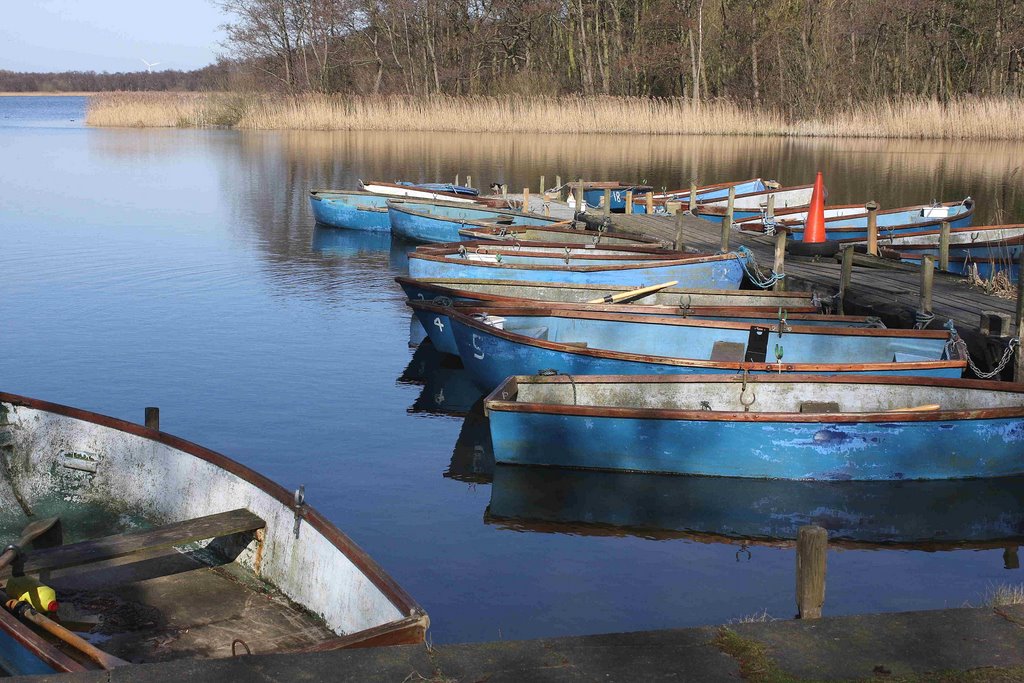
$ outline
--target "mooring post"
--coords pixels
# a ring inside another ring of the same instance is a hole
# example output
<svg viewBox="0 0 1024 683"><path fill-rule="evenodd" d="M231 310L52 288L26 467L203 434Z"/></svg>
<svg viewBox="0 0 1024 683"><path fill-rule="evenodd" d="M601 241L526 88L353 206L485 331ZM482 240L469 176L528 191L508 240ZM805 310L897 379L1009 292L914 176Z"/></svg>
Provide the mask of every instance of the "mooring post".
<svg viewBox="0 0 1024 683"><path fill-rule="evenodd" d="M675 214L675 238L673 246L676 251L682 251L684 248L683 233L683 227L684 213L680 211Z"/></svg>
<svg viewBox="0 0 1024 683"><path fill-rule="evenodd" d="M527 187L523 187L523 205L522 212L530 212L530 189Z"/></svg>
<svg viewBox="0 0 1024 683"><path fill-rule="evenodd" d="M688 209L692 214L696 208L697 192L697 188L696 179L691 179L689 193Z"/></svg>
<svg viewBox="0 0 1024 683"><path fill-rule="evenodd" d="M576 194L576 211L582 211L584 204L584 182L582 178L577 179Z"/></svg>
<svg viewBox="0 0 1024 683"><path fill-rule="evenodd" d="M949 221L942 221L940 227L939 262L939 269L943 272L947 272L949 268L949 245L950 241L951 225Z"/></svg>
<svg viewBox="0 0 1024 683"><path fill-rule="evenodd" d="M1004 569L1020 569L1020 562L1018 552L1018 546L1014 545L1012 546L1007 546L1004 550L1003 556L1004 560Z"/></svg>
<svg viewBox="0 0 1024 683"><path fill-rule="evenodd" d="M1024 249L1022 249L1018 260L1017 296L1015 321L1016 327L1016 334L1018 341L1024 340ZM1024 355L1018 345L1016 353L1014 372L1014 381L1019 382L1024 382Z"/></svg>
<svg viewBox="0 0 1024 683"><path fill-rule="evenodd" d="M542 198L546 199L546 195L545 176L540 174L540 183L539 187L540 187L539 191Z"/></svg>
<svg viewBox="0 0 1024 683"><path fill-rule="evenodd" d="M921 273L920 296L920 307L919 312L925 316L930 316L932 312L932 294L935 268L934 267L934 257L930 255L926 255L922 257Z"/></svg>
<svg viewBox="0 0 1024 683"><path fill-rule="evenodd" d="M842 246L842 261L840 285L839 298L839 315L845 315L845 297L852 280L852 272L854 251L853 244Z"/></svg>
<svg viewBox="0 0 1024 683"><path fill-rule="evenodd" d="M466 179L466 185L467 187L472 189L472 176L467 174Z"/></svg>
<svg viewBox="0 0 1024 683"><path fill-rule="evenodd" d="M798 528L796 554L796 577L797 617L803 619L816 619L821 617L825 596L825 583L828 535L825 529L816 525L805 525Z"/></svg>
<svg viewBox="0 0 1024 683"><path fill-rule="evenodd" d="M456 186L460 185L459 184L459 178L460 178L459 174L456 174L454 184Z"/></svg>
<svg viewBox="0 0 1024 683"><path fill-rule="evenodd" d="M773 192L767 196L766 218L770 219L774 219L775 215L775 193Z"/></svg>
<svg viewBox="0 0 1024 683"><path fill-rule="evenodd" d="M784 266L785 252L787 237L787 231L784 229L779 229L776 234L773 270L777 278L772 289L776 291L784 291L787 287L783 278L784 274Z"/></svg>
<svg viewBox="0 0 1024 683"><path fill-rule="evenodd" d="M147 428L159 431L160 427L159 407L145 407L145 425Z"/></svg>
<svg viewBox="0 0 1024 683"><path fill-rule="evenodd" d="M727 253L730 248L731 221L727 219L722 221L721 228L721 253Z"/></svg>
<svg viewBox="0 0 1024 683"><path fill-rule="evenodd" d="M654 195L653 191L648 191L645 196L646 198L646 214L650 215L654 213Z"/></svg>
<svg viewBox="0 0 1024 683"><path fill-rule="evenodd" d="M735 186L730 186L728 193L726 215L723 223L731 229L733 222L736 191Z"/></svg>
<svg viewBox="0 0 1024 683"><path fill-rule="evenodd" d="M556 190L556 195L555 199L561 202L562 188L561 175L556 175L556 180L555 184Z"/></svg>
<svg viewBox="0 0 1024 683"><path fill-rule="evenodd" d="M633 213L633 203L634 199L632 190L628 190L626 193L625 204L625 214L629 215Z"/></svg>
<svg viewBox="0 0 1024 683"><path fill-rule="evenodd" d="M611 188L605 188L603 195L603 212L605 216L610 215L611 211Z"/></svg>
<svg viewBox="0 0 1024 683"><path fill-rule="evenodd" d="M877 219L878 203L872 200L866 203L865 207L868 213L867 222L868 227L867 238L867 253L874 256L878 256L877 237L878 230L877 227Z"/></svg>

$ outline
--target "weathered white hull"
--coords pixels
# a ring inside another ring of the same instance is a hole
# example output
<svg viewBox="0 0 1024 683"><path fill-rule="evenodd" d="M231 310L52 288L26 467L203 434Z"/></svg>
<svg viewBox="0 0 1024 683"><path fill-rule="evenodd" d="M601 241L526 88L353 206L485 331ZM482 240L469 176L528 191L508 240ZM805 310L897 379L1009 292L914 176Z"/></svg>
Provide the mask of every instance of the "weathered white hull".
<svg viewBox="0 0 1024 683"><path fill-rule="evenodd" d="M364 191L382 195L406 198L437 200L472 204L477 202L476 198L458 196L446 193L440 193L409 187L385 185L381 185L370 183L362 183L360 188Z"/></svg>

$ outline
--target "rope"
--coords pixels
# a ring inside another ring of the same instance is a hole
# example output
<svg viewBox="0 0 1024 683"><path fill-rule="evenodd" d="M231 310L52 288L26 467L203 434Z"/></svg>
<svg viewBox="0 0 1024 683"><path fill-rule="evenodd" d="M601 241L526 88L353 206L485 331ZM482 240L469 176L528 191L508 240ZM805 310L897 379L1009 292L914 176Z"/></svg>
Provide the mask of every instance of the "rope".
<svg viewBox="0 0 1024 683"><path fill-rule="evenodd" d="M540 376L556 376L560 374L567 377L572 387L573 395L573 405L578 405L577 394L577 390L574 378L570 373L560 373L556 369L550 368L539 370L537 374Z"/></svg>
<svg viewBox="0 0 1024 683"><path fill-rule="evenodd" d="M1015 351L1020 344L1020 340L1015 337L1010 339L1006 348L1001 358L992 371L988 372L981 371L974 362L969 353L966 342L959 336L951 319L945 326L950 332L950 338L945 345L945 353L948 358L953 359L966 360L971 371L980 379L990 379L1000 374L1013 357Z"/></svg>
<svg viewBox="0 0 1024 683"><path fill-rule="evenodd" d="M767 289L772 287L785 278L785 274L780 274L772 270L770 275L766 276L757 265L754 254L746 247L741 245L737 248L736 255L748 279L756 286L762 289Z"/></svg>
<svg viewBox="0 0 1024 683"><path fill-rule="evenodd" d="M914 329L923 330L927 328L929 324L933 321L935 317L933 313L922 311L915 311L915 324Z"/></svg>

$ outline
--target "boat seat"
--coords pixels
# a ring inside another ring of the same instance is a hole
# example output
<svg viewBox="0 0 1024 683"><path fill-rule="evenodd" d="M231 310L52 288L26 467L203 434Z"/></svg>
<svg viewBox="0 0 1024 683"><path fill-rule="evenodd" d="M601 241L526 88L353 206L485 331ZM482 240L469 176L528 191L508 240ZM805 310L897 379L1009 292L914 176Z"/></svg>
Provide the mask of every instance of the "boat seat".
<svg viewBox="0 0 1024 683"><path fill-rule="evenodd" d="M71 567L116 559L135 553L191 543L202 540L258 531L266 526L263 519L246 509L241 508L230 511L169 524L145 530L134 531L26 553L19 564L19 569L27 573Z"/></svg>
<svg viewBox="0 0 1024 683"><path fill-rule="evenodd" d="M800 403L799 413L837 413L841 412L838 402L830 401L804 401Z"/></svg>

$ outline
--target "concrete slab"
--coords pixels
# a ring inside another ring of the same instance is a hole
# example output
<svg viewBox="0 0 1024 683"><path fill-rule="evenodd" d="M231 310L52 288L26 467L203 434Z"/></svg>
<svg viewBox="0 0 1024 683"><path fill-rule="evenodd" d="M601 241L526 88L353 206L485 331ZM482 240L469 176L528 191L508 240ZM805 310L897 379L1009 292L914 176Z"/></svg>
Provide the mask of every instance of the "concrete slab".
<svg viewBox="0 0 1024 683"><path fill-rule="evenodd" d="M1024 606L998 609L956 609L888 614L874 614L806 621L782 621L731 626L740 636L766 645L768 654L785 673L797 678L820 680L845 680L868 679L878 675L891 676L947 671L963 671L987 667L1024 667Z"/></svg>

